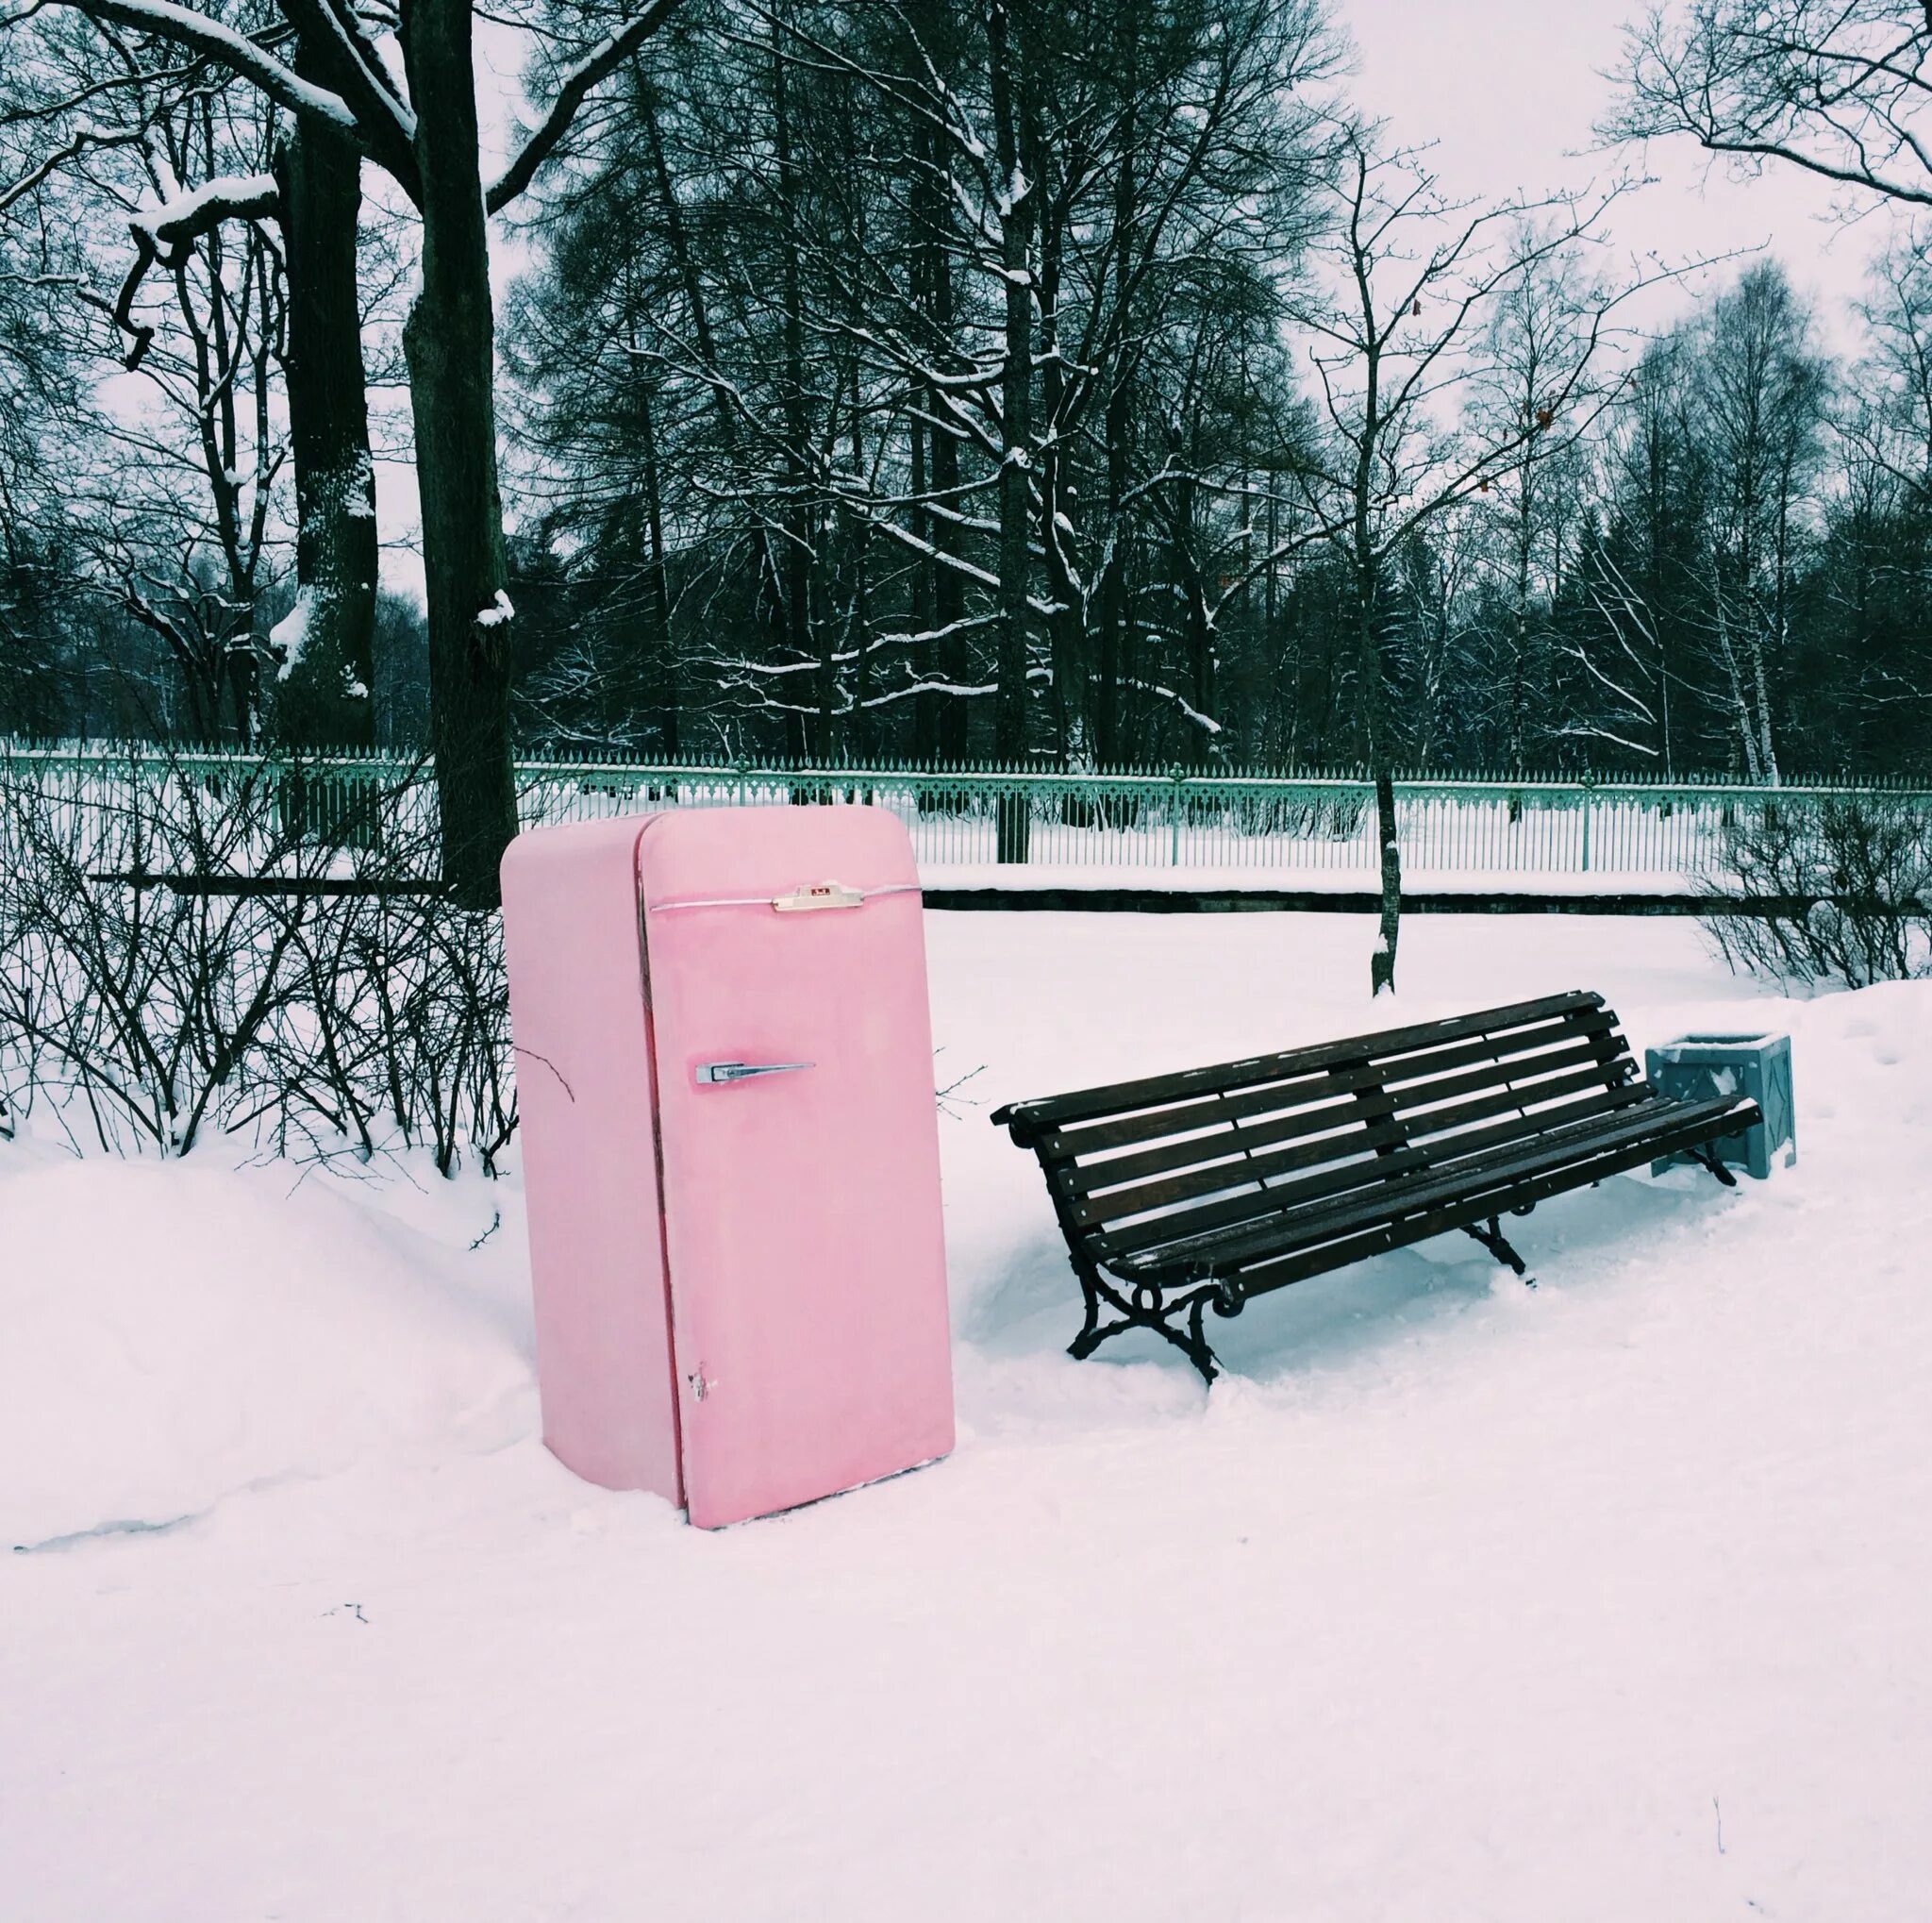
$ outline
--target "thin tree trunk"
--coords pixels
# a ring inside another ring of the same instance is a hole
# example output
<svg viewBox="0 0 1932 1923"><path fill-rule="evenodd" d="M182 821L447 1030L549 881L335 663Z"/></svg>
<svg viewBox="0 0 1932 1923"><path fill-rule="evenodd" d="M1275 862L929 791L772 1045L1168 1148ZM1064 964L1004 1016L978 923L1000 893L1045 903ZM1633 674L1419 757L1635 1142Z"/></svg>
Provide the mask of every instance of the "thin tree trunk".
<svg viewBox="0 0 1932 1923"><path fill-rule="evenodd" d="M813 657L812 599L814 577L811 516L802 298L797 226L800 190L792 147L788 75L781 41L782 22L776 12L772 17L773 125L781 225L781 292L783 307L785 457L788 498L784 517L786 540L782 579L786 633L790 646L800 660ZM821 661L814 712L799 720L808 752L822 763L834 759L833 720L828 711L828 661Z"/></svg>
<svg viewBox="0 0 1932 1923"><path fill-rule="evenodd" d="M1037 97L1030 89L1025 92L1022 152L1039 203L1041 417L1041 435L1039 519L1048 592L1054 610L1048 621L1057 761L1064 769L1075 745L1090 746L1076 717L1075 695L1084 614L1066 547L1074 538L1068 469L1060 434L1066 384L1059 351L1059 299L1062 265L1062 233L1053 190L1052 153L1041 135Z"/></svg>
<svg viewBox="0 0 1932 1923"><path fill-rule="evenodd" d="M1130 545L1125 519L1133 414L1132 361L1136 349L1130 294L1138 187L1136 168L1139 44L1134 8L1124 6L1117 16L1117 53L1124 109L1113 195L1112 273L1121 313L1110 364L1105 417L1106 462L1103 571L1098 586L1098 640L1093 707L1095 759L1103 769L1124 764L1122 696Z"/></svg>
<svg viewBox="0 0 1932 1923"><path fill-rule="evenodd" d="M680 678L672 629L665 560L660 481L652 396L647 391L641 397L641 423L648 547L647 600L652 627L652 655L658 681L657 690L660 753L675 761L680 748Z"/></svg>
<svg viewBox="0 0 1932 1923"><path fill-rule="evenodd" d="M1007 0L992 0L989 14L991 97L1000 180L999 208L1005 294L1005 361L1002 390L1003 438L999 493L1001 599L995 704L995 753L1006 764L1019 766L1027 751L1029 462L1031 458L1032 317L1034 295L1030 275L1030 253L1037 191L1022 171L1019 149L1020 92ZM1029 809L1025 795L1004 797L999 807L997 859L1002 862L1024 861L1027 853Z"/></svg>
<svg viewBox="0 0 1932 1923"><path fill-rule="evenodd" d="M1399 935L1401 879L1395 808L1391 778L1386 770L1378 770L1375 776L1376 820L1380 853L1380 927L1376 946L1372 955L1372 995L1394 990L1397 943Z"/></svg>
<svg viewBox="0 0 1932 1923"><path fill-rule="evenodd" d="M932 518L924 497L927 490L926 430L924 422L914 415L908 422L910 494L909 526L915 541L930 545ZM913 698L914 761L927 765L937 759L941 695L924 692ZM923 634L933 628L932 568L923 560L912 568L910 578L910 611L912 631Z"/></svg>
<svg viewBox="0 0 1932 1923"><path fill-rule="evenodd" d="M946 426L949 406L937 379L925 383L927 473L934 510L925 515L934 554L922 567L928 584L927 606L930 626L941 635L936 648L940 677L955 692L966 686L970 671L969 641L960 627L965 618L965 582L945 558L957 553L954 514L959 510L958 439ZM921 289L927 329L925 359L934 374L954 355L956 321L951 250L954 232L948 187L949 150L941 130L929 126L925 131L913 202L924 253ZM957 766L967 761L970 744L970 702L963 694L953 692L933 697L932 751L941 761ZM934 10L927 36L930 55L943 75L950 75L954 65L950 17L942 7Z"/></svg>

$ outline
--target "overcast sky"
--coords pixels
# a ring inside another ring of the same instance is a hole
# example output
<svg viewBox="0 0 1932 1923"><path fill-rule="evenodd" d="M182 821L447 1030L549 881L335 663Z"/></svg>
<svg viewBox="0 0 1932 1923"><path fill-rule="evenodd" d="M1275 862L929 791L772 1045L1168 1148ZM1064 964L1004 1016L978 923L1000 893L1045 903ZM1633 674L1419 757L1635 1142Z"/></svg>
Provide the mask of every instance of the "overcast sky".
<svg viewBox="0 0 1932 1923"><path fill-rule="evenodd" d="M1445 188L1460 193L1534 192L1611 176L1620 165L1638 165L1659 179L1616 210L1613 229L1620 248L1680 259L1770 243L1798 285L1817 295L1826 336L1845 345L1850 324L1844 306L1861 293L1867 263L1890 231L1883 214L1848 226L1831 219L1830 190L1790 167L1774 168L1757 179L1741 179L1690 142L1657 142L1641 155L1592 153L1592 126L1612 103L1613 90L1602 75L1619 64L1623 25L1641 11L1640 0L1341 0L1339 18L1357 42L1359 68L1351 91L1364 109L1388 120L1391 136L1405 142L1433 140Z"/></svg>
<svg viewBox="0 0 1932 1923"><path fill-rule="evenodd" d="M1614 98L1604 74L1619 64L1623 25L1640 11L1641 0L1337 0L1338 19L1356 42L1358 68L1348 92L1363 109L1388 121L1391 137L1406 144L1437 143L1430 157L1450 194L1491 197L1609 181L1619 170L1635 168L1658 179L1615 209L1612 230L1619 254L1685 259L1769 244L1800 288L1815 297L1824 340L1842 349L1854 345L1855 325L1848 307L1862 291L1867 265L1890 230L1883 213L1849 226L1833 219L1830 190L1789 167L1743 180L1688 142L1662 142L1643 154L1593 152L1593 127ZM524 43L515 36L487 29L478 37L487 150L505 146L503 102L514 99ZM413 473L386 461L379 466L379 509L386 543L415 524ZM1731 262L1634 319L1656 326L1740 270ZM420 594L420 560L405 548L385 554L384 581ZM497 234L493 277L501 291L528 256L515 240Z"/></svg>

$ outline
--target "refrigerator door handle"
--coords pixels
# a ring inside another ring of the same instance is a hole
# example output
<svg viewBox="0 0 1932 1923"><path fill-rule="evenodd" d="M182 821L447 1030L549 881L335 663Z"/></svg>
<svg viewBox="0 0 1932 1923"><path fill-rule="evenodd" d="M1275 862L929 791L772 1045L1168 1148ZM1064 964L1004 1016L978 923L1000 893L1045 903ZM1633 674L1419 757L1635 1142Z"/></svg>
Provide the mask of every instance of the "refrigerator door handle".
<svg viewBox="0 0 1932 1923"><path fill-rule="evenodd" d="M694 1069L694 1080L701 1085L719 1085L774 1075L797 1072L814 1067L814 1063L806 1062L757 1063L730 1061L698 1063Z"/></svg>

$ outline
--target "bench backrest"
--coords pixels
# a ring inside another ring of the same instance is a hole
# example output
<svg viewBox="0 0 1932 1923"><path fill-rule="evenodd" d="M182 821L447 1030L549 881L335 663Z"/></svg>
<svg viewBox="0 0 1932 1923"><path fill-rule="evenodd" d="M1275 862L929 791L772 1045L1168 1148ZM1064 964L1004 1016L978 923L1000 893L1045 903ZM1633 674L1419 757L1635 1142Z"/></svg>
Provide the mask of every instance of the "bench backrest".
<svg viewBox="0 0 1932 1923"><path fill-rule="evenodd" d="M1008 1106L991 1117L1039 1155L1069 1241L1098 1263L1197 1232L1240 1226L1319 1199L1340 1197L1623 1108L1648 1096L1614 1014L1594 993L1575 992L1451 1019Z"/></svg>

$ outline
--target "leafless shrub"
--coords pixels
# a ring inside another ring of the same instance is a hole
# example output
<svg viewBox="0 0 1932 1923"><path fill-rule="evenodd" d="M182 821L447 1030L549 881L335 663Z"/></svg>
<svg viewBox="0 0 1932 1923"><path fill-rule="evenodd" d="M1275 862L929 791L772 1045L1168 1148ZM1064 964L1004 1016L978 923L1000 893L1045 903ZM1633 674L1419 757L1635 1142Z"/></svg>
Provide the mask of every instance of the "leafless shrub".
<svg viewBox="0 0 1932 1923"><path fill-rule="evenodd" d="M1733 811L1724 826L1712 890L1752 911L1710 917L1706 925L1732 967L1790 984L1840 982L1854 988L1932 974L1932 817L1909 799L1863 794L1791 802L1774 800Z"/></svg>
<svg viewBox="0 0 1932 1923"><path fill-rule="evenodd" d="M57 764L0 755L0 1125L42 1105L55 1127L114 1150L187 1154L209 1129L241 1134L283 1155L369 1158L400 1146L426 1146L445 1175L469 1155L491 1171L516 1124L499 919L456 909L436 886L437 850L418 811L401 806L415 774L348 792L322 771L266 758L205 774L192 758L160 751L116 779L61 775Z"/></svg>

